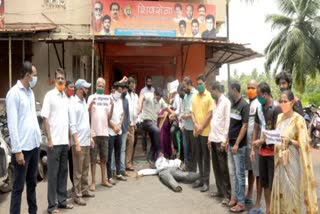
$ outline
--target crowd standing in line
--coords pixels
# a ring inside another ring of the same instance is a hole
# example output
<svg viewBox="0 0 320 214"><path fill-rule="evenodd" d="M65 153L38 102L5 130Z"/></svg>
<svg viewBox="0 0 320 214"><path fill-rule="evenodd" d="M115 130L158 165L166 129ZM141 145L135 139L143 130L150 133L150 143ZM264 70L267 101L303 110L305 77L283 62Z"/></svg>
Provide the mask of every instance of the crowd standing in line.
<svg viewBox="0 0 320 214"><path fill-rule="evenodd" d="M210 161L214 174L216 191L211 191L209 196L222 198L222 203L232 212L239 213L245 211L245 204L253 202L253 191L255 186L256 198L252 209L248 213L262 213L261 202L263 191L266 204L266 213L318 213L316 186L310 154L311 150L306 125L302 115L302 104L291 92L292 78L289 73L282 72L276 76L276 82L281 90L281 97L279 101L274 100L270 86L264 82L259 83L255 80L250 80L245 91L248 99L242 98L240 84L236 82L230 83L226 97L224 85L219 82L208 83L202 74L197 77L195 87L190 77L184 77L176 91L165 94L162 88L152 87L152 77L146 77L146 85L141 91L138 96L136 92L136 80L131 77L115 82L109 95L104 93L108 86L103 78L99 77L96 82L95 93L88 97L89 88L93 86L84 79L79 79L74 82L65 80L65 71L59 67L55 73L55 87L45 95L41 112L44 122L44 130L47 137L48 153L48 213L61 213L60 209L73 209L73 204L67 200L69 194L67 190L68 168L72 185L70 193L75 204L85 206L88 202L83 197L93 198L96 187L96 163L99 156L101 172L101 185L110 188L117 184L114 180L127 181L128 171L135 171L133 161L137 135L137 126L142 128L144 151L148 137L151 143L147 158L150 168L154 167L155 160L159 157L177 158L184 162L182 170L192 173L199 172L199 179L194 182L192 187L203 192L209 191ZM20 78L7 94L6 102L15 178L11 197L10 214L20 214L21 198L25 181L27 188L28 213L37 213L36 180L41 135L35 108L35 100L32 88L37 84L37 68L29 62L24 62L20 72ZM276 142L271 141L268 137L269 133L278 136ZM246 169L248 173L248 188L246 193ZM89 168L91 168L91 185L89 181Z"/></svg>

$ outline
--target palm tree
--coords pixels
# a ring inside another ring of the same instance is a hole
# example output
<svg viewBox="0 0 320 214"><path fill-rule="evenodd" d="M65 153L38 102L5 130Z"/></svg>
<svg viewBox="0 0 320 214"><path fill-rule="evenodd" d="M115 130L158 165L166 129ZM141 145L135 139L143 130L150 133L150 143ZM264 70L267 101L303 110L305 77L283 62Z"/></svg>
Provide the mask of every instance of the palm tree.
<svg viewBox="0 0 320 214"><path fill-rule="evenodd" d="M276 14L268 15L265 22L272 22L272 29L280 29L279 33L274 37L265 49L266 61L266 72L270 70L272 64L275 63L275 74L280 69L285 70L293 74L297 89L302 92L306 82L306 78L309 74L314 79L317 73L320 73L320 17L318 16L320 12L320 0L278 0L280 10L283 12L283 15Z"/></svg>

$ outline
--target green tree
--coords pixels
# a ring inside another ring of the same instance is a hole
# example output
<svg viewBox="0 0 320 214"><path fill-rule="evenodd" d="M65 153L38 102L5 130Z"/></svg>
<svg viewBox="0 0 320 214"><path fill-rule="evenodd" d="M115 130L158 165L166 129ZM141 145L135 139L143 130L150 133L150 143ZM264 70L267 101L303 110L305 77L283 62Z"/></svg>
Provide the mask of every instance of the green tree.
<svg viewBox="0 0 320 214"><path fill-rule="evenodd" d="M280 29L279 33L274 37L265 49L266 61L266 70L269 71L273 63L275 63L275 73L279 69L288 71L293 74L296 89L301 92L304 90L307 77L308 76L315 78L316 74L320 72L320 18L318 15L320 11L320 0L278 0L279 7L283 14L273 14L267 16L266 21L272 23L272 29Z"/></svg>

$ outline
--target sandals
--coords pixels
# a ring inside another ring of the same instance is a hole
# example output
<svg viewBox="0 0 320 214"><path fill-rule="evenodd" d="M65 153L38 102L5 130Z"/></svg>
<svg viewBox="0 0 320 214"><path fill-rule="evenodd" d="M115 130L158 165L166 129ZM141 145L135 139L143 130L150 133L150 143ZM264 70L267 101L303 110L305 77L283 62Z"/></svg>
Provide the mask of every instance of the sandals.
<svg viewBox="0 0 320 214"><path fill-rule="evenodd" d="M57 209L56 209L52 211L48 211L48 214L62 214L60 213L62 212Z"/></svg>
<svg viewBox="0 0 320 214"><path fill-rule="evenodd" d="M236 213L240 213L245 211L245 206L243 204L239 203L236 204L236 205L231 208L230 207L230 212Z"/></svg>
<svg viewBox="0 0 320 214"><path fill-rule="evenodd" d="M228 205L230 202L231 201L227 198L224 198L222 202L223 205Z"/></svg>
<svg viewBox="0 0 320 214"><path fill-rule="evenodd" d="M95 191L96 189L96 185L95 184L91 184L90 189L89 187L90 191Z"/></svg>
<svg viewBox="0 0 320 214"><path fill-rule="evenodd" d="M228 205L230 207L234 207L238 202L237 198L232 198Z"/></svg>
<svg viewBox="0 0 320 214"><path fill-rule="evenodd" d="M249 214L263 214L263 210L260 208L252 208L249 212Z"/></svg>
<svg viewBox="0 0 320 214"><path fill-rule="evenodd" d="M58 208L63 209L73 209L74 208L73 204L68 203L64 205L59 205Z"/></svg>

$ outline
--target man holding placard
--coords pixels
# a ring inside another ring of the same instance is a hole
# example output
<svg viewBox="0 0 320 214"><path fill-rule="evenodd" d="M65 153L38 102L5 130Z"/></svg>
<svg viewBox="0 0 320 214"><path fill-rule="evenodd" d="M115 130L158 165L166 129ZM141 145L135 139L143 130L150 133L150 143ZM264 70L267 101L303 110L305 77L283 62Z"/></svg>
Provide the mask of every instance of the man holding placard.
<svg viewBox="0 0 320 214"><path fill-rule="evenodd" d="M273 178L274 170L274 147L269 137L265 143L265 137L264 130L275 130L278 115L281 113L281 109L277 102L273 100L270 87L267 83L263 82L258 85L257 91L258 99L261 104L258 108L255 118L255 126L253 136L253 140L254 140L251 152L251 157L254 157L254 147L259 147L259 173L261 186L264 191L264 193L266 204L266 213L269 213L271 194ZM263 137L258 139L259 130L261 130ZM269 135L273 133L268 133Z"/></svg>

